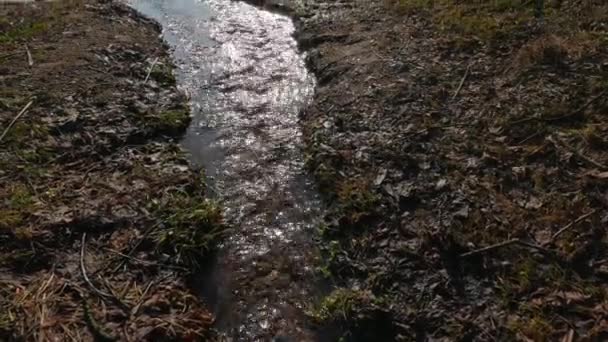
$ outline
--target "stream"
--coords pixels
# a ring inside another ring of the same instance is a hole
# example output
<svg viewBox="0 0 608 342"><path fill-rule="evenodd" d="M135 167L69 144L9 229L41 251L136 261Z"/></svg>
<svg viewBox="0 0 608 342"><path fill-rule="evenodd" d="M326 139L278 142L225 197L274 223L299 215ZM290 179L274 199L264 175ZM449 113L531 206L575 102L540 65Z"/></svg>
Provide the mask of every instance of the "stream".
<svg viewBox="0 0 608 342"><path fill-rule="evenodd" d="M309 102L314 92L315 80L306 70L304 59L293 38L294 26L289 18L244 3L227 0L131 0L130 4L143 14L160 22L164 28L163 37L172 48L178 71L178 84L190 96L193 120L182 142L196 164L203 166L225 210L226 218L231 230L208 274L200 275L197 287L217 317L216 327L226 340L251 341L305 341L314 339L312 332L306 328L303 311L314 295L312 260L315 256L312 236L321 214L321 204L313 184L304 170L301 133L297 115Z"/></svg>

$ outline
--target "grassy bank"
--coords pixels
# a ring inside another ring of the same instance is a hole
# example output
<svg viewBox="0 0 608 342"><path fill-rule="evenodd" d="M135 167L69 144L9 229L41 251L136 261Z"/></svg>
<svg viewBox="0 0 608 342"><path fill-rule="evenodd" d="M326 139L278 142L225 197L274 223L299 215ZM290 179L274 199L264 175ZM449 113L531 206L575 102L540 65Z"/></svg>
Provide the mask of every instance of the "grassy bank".
<svg viewBox="0 0 608 342"><path fill-rule="evenodd" d="M554 340L574 338L605 339L602 316L606 298L605 280L607 191L606 116L607 4L590 1L546 1L542 19L536 17L534 2L504 1L470 2L404 0L334 5L324 1L307 2L299 35L309 50L309 64L319 81L315 103L304 115L309 167L315 175L331 209L322 231L326 253L321 269L336 289L310 313L322 325L336 326L345 340L373 340L366 332L387 333L386 340L406 340L434 338L489 340Z"/></svg>
<svg viewBox="0 0 608 342"><path fill-rule="evenodd" d="M203 174L189 165L187 157L173 139L185 130L189 122L187 101L176 88L170 59L159 35L158 25L141 17L123 5L84 0L78 1L3 5L0 9L0 129L0 270L0 339L13 340L198 340L211 338L212 316L188 286L189 274L197 270L223 233L222 210L207 198Z"/></svg>

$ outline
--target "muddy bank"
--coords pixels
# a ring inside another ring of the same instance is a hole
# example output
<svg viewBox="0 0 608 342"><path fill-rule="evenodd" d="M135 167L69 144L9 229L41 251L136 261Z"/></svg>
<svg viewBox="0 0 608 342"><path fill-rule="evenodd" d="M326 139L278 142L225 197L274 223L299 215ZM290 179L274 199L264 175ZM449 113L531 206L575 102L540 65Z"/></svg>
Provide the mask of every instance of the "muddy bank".
<svg viewBox="0 0 608 342"><path fill-rule="evenodd" d="M190 118L186 98L177 90L167 49L159 37L160 27L122 5L87 0L82 1L18 4L3 4L0 13L0 192L0 340L193 340L210 338L211 315L188 287L189 274L199 268L223 231L222 214L218 206L207 198L203 172L191 167L184 153L173 140L187 128Z"/></svg>
<svg viewBox="0 0 608 342"><path fill-rule="evenodd" d="M314 174L331 210L321 230L326 259L320 269L337 289L311 311L311 317L323 326L336 327L347 340L423 340L427 338L478 340L554 340L564 338L605 338L606 292L606 228L608 213L606 97L608 48L605 42L606 4L570 1L548 2L543 21L534 18L530 2L478 5L406 1L257 1L258 5L288 13L297 19L299 44L309 53L308 63L318 80L314 102L302 115L310 169Z"/></svg>

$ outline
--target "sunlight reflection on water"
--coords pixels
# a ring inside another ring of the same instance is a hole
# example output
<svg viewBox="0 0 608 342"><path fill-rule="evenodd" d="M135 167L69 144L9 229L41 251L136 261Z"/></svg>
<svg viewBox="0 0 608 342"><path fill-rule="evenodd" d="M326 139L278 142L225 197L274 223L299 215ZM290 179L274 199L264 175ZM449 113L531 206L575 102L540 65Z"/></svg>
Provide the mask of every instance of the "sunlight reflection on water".
<svg viewBox="0 0 608 342"><path fill-rule="evenodd" d="M292 329L293 319L286 317L285 306L301 308L309 296L310 284L294 280L293 272L308 273L297 277L311 278L310 260L312 253L312 232L320 215L320 202L304 169L298 113L310 100L314 91L314 78L307 72L304 61L293 38L294 26L289 18L257 9L244 3L227 0L131 0L131 4L142 13L159 21L164 27L163 37L172 46L178 69L179 84L191 97L193 122L182 142L196 163L203 165L216 186L226 210L226 217L235 230L225 244L220 264L224 269L225 284L232 292L219 300L233 301L227 317L218 317L233 334L250 339L265 339L271 334ZM287 281L271 281L261 287L254 285L261 264L269 264L272 271L265 276Z"/></svg>

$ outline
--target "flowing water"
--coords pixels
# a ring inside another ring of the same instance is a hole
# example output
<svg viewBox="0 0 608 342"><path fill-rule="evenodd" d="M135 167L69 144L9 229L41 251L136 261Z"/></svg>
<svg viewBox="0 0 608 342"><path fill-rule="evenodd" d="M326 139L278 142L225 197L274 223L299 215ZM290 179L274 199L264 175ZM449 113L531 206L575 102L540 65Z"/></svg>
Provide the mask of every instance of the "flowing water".
<svg viewBox="0 0 608 342"><path fill-rule="evenodd" d="M217 315L217 326L227 339L251 341L275 339L279 340L302 341L313 339L303 321L304 304L313 296L311 261L313 257L312 233L320 216L318 199L304 170L298 114L311 98L314 90L314 80L307 72L304 61L292 36L295 27L289 18L261 10L245 3L228 0L131 0L131 5L142 13L159 21L164 29L163 36L173 49L178 70L178 83L190 96L194 120L182 143L191 154L194 162L203 166L213 183L226 210L226 218L233 229L210 273L201 276L200 290Z"/></svg>

